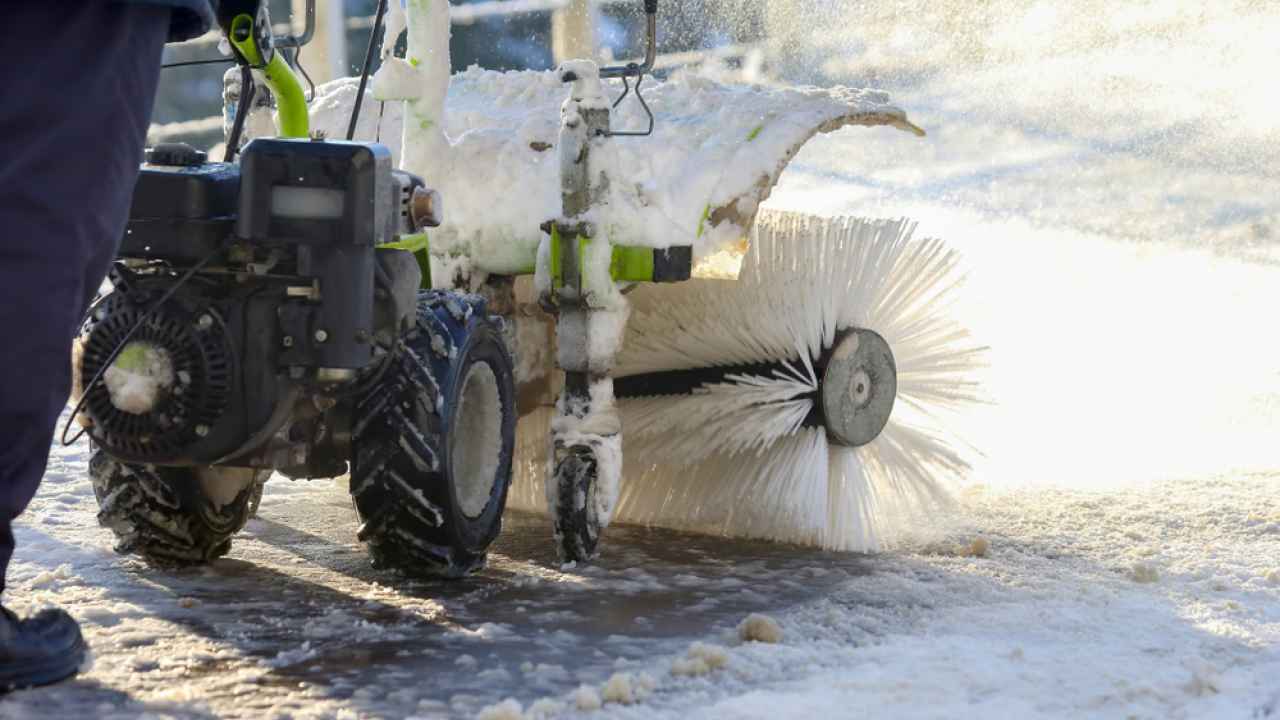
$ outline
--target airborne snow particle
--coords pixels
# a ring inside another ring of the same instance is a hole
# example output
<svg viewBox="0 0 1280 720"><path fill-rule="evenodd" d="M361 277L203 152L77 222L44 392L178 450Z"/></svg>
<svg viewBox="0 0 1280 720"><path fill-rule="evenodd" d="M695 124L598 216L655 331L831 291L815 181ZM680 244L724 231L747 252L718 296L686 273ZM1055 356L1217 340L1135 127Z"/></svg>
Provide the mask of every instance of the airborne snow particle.
<svg viewBox="0 0 1280 720"><path fill-rule="evenodd" d="M591 711L600 709L603 704L601 697L595 688L587 685L582 685L572 693L571 697L577 709L584 711Z"/></svg>
<svg viewBox="0 0 1280 720"><path fill-rule="evenodd" d="M1153 583L1159 580L1159 573L1157 568L1152 564L1143 562L1139 562L1132 567L1129 574L1131 579L1139 583Z"/></svg>
<svg viewBox="0 0 1280 720"><path fill-rule="evenodd" d="M782 631L778 624L771 618L765 615L757 613L752 613L739 624L738 629L739 638L744 642L760 642L773 644L782 641Z"/></svg>
<svg viewBox="0 0 1280 720"><path fill-rule="evenodd" d="M1267 583L1271 585L1280 586L1280 568L1275 568L1267 572L1265 576Z"/></svg>
<svg viewBox="0 0 1280 720"><path fill-rule="evenodd" d="M477 715L475 720L520 720L523 716L523 709L520 703L516 699L508 698L499 703L485 707Z"/></svg>
<svg viewBox="0 0 1280 720"><path fill-rule="evenodd" d="M624 672L620 672L612 675L604 685L602 695L604 701L625 704L631 704L635 702L636 698L632 683L632 674Z"/></svg>

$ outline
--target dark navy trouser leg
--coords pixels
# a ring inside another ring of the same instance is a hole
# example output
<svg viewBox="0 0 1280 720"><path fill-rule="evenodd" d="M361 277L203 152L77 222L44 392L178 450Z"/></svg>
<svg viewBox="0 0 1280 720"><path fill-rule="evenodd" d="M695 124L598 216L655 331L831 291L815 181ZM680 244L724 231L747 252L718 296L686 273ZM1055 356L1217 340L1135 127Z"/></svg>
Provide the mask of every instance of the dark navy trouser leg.
<svg viewBox="0 0 1280 720"><path fill-rule="evenodd" d="M7 33L0 70L0 297L0 523L0 590L14 548L11 522L27 507L44 473L55 423L67 400L70 383L70 346L83 312L104 277L124 229L155 94L162 48L168 30L170 9L161 7L62 0L10 3L5 9Z"/></svg>

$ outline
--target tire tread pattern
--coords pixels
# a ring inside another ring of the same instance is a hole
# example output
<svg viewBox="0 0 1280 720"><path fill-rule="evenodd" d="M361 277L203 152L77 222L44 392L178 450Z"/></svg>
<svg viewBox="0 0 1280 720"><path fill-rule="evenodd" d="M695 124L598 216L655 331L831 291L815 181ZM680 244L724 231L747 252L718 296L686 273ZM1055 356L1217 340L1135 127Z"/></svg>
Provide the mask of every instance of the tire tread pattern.
<svg viewBox="0 0 1280 720"><path fill-rule="evenodd" d="M455 546L447 526L452 519L439 494L446 491L443 404L446 371L458 354L473 317L485 318L483 301L480 297L444 291L421 291L415 327L403 337L380 384L357 403L353 420L353 454L350 488L361 524L357 537L367 544L374 565L420 575L459 578L482 567L486 555Z"/></svg>
<svg viewBox="0 0 1280 720"><path fill-rule="evenodd" d="M136 554L158 566L179 567L206 564L230 551L232 535L242 529L255 510L264 479L262 472L230 503L219 507L204 497L193 469L127 464L99 449L94 452L89 465L89 473L99 505L98 523L112 530L117 539L116 551L125 554Z"/></svg>

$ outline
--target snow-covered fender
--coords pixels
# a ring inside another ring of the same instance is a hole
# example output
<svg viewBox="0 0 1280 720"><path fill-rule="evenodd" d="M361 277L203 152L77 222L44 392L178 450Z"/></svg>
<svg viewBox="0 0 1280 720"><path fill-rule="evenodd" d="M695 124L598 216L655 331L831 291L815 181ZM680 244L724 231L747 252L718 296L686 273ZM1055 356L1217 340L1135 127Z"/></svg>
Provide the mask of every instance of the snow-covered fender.
<svg viewBox="0 0 1280 720"><path fill-rule="evenodd" d="M643 94L657 119L651 137L618 139L612 143L608 221L610 240L618 244L656 246L694 245L696 260L743 242L762 201L766 199L790 160L812 136L852 125L885 125L924 135L882 91L846 88L781 88L756 85L729 85L689 74L667 81L645 80ZM474 68L452 76L447 91L446 111L425 122L413 107L409 114L423 126L409 131L410 142L432 148L430 153L411 152L405 169L419 174L443 194L446 210L443 225L430 233L434 276L448 282L458 271L501 274L529 273L533 269L542 221L560 215L559 161L555 149L567 87L555 71L496 72ZM332 137L344 135L357 87L350 77L321 86L312 107L312 126ZM404 102L379 103L373 96L366 98L356 139L379 140L400 160ZM625 102L614 111L611 125L619 130L644 126L645 119L637 103ZM443 123L446 141L441 143L436 117Z"/></svg>

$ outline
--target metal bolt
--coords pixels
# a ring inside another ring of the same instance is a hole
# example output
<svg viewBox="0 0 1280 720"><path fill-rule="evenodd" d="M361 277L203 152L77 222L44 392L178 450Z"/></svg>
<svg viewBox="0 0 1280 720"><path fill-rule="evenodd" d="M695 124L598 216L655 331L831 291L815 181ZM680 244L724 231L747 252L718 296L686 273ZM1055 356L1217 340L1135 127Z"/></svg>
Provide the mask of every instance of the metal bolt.
<svg viewBox="0 0 1280 720"><path fill-rule="evenodd" d="M201 424L197 424L194 430L197 436L204 437L208 435L210 429L207 425Z"/></svg>
<svg viewBox="0 0 1280 720"><path fill-rule="evenodd" d="M852 375L849 387L849 395L856 408L864 405L868 401L870 392L870 378L865 369L859 369Z"/></svg>
<svg viewBox="0 0 1280 720"><path fill-rule="evenodd" d="M317 343L323 343L327 340L328 336L327 332L322 329L318 329L315 333L314 337Z"/></svg>
<svg viewBox="0 0 1280 720"><path fill-rule="evenodd" d="M213 318L207 313L201 315L198 319L196 325L199 330L207 330L213 325Z"/></svg>
<svg viewBox="0 0 1280 720"><path fill-rule="evenodd" d="M420 229L427 227L438 227L443 221L443 203L440 194L435 190L417 186L412 193L409 203L409 214L415 228Z"/></svg>
<svg viewBox="0 0 1280 720"><path fill-rule="evenodd" d="M290 336L287 335L282 338L282 345L286 348L292 347L294 343L294 339Z"/></svg>

